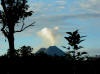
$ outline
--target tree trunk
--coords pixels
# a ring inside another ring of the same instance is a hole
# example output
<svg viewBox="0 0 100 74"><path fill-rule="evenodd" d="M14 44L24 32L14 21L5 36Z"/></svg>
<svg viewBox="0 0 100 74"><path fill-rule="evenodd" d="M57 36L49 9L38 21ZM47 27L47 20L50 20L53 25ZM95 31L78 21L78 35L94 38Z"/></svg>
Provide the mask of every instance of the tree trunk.
<svg viewBox="0 0 100 74"><path fill-rule="evenodd" d="M73 54L73 58L75 59L75 51Z"/></svg>
<svg viewBox="0 0 100 74"><path fill-rule="evenodd" d="M14 42L14 34L13 30L10 29L8 38L9 48L8 53L10 57L13 57L15 55L15 51Z"/></svg>

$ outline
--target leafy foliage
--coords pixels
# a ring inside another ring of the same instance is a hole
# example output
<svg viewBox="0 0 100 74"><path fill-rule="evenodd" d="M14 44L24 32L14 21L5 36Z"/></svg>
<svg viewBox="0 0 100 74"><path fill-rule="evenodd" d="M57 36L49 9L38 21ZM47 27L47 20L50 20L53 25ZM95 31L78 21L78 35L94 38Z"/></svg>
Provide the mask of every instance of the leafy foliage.
<svg viewBox="0 0 100 74"><path fill-rule="evenodd" d="M29 46L22 46L21 48L17 50L17 54L20 56L31 56L32 54L33 48L32 48Z"/></svg>
<svg viewBox="0 0 100 74"><path fill-rule="evenodd" d="M79 35L78 30L77 30L73 32L65 32L70 35L68 36L70 37L65 37L65 38L68 42L68 44L74 48L76 50L81 49L79 48L84 48L82 46L78 46L78 44L79 44L85 40L82 40L80 39L87 36L80 36L80 33Z"/></svg>
<svg viewBox="0 0 100 74"><path fill-rule="evenodd" d="M1 30L4 35L8 40L9 44L9 53L12 57L13 56L15 52L14 43L14 33L18 32L22 32L23 31L27 28L31 26L33 26L34 23L31 24L27 26L26 27L24 22L25 18L32 15L32 11L28 11L29 5L27 4L27 0L1 0L2 11L1 9L0 12L0 23L2 23L2 27ZM19 21L23 22L23 23L20 29L19 30L15 30L16 25L19 25L17 24L21 22Z"/></svg>
<svg viewBox="0 0 100 74"><path fill-rule="evenodd" d="M84 39L81 39L87 36L81 36L78 31L77 29L76 31L72 32L66 32L68 35L68 37L64 37L68 42L68 43L73 49L73 51L69 51L69 53L72 53L74 58L76 58L78 55L78 57L84 54L88 54L85 52L81 52L83 53L79 52L76 53L76 51L84 47L78 45L80 44L80 43L84 41ZM69 50L70 48L69 46L67 49ZM67 47L63 47L65 48Z"/></svg>

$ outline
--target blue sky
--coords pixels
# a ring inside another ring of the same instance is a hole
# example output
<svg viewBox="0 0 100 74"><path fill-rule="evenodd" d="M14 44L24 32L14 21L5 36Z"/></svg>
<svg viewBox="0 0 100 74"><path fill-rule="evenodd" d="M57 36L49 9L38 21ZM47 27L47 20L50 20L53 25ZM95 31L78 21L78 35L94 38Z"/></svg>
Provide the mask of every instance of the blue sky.
<svg viewBox="0 0 100 74"><path fill-rule="evenodd" d="M64 38L64 36L66 36L65 32L69 31L73 31L77 29L80 29L80 33L81 35L85 35L88 37L84 38L87 40L80 44L84 46L84 50L83 48L82 51L86 51L91 55L93 55L100 54L100 29L99 31L100 24L100 20L99 22L100 16L100 0L29 0L31 1L27 0L29 1L30 9L28 10L31 10L35 12L33 15L25 20L26 24L29 24L35 21L36 22L34 27L29 28L26 30L24 32L15 34L15 45L16 49L24 45L29 45L33 47L35 51L39 49L39 48L46 47L46 48L52 45L55 45L62 49L63 51L67 51L60 46L66 45L68 47L67 42ZM2 34L1 32L0 35L0 54L1 54L5 53L8 48L8 45L7 40L5 43L5 39Z"/></svg>

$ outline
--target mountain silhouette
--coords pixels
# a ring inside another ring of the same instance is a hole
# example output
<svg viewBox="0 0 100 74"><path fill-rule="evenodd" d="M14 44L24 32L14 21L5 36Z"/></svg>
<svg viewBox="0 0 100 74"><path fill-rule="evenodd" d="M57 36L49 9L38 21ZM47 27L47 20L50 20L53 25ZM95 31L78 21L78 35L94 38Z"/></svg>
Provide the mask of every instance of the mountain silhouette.
<svg viewBox="0 0 100 74"><path fill-rule="evenodd" d="M64 52L56 46L51 46L48 48L41 48L35 53L43 52L49 55L53 56L57 55L58 56L64 56L65 54L65 52Z"/></svg>

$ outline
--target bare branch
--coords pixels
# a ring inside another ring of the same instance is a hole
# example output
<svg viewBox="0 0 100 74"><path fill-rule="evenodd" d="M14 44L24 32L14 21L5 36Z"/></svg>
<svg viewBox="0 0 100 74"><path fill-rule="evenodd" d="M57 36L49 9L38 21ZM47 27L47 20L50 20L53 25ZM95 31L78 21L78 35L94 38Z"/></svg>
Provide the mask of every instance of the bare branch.
<svg viewBox="0 0 100 74"><path fill-rule="evenodd" d="M23 21L23 24L21 28L21 30L22 30L25 24L24 23L24 17L22 23Z"/></svg>
<svg viewBox="0 0 100 74"><path fill-rule="evenodd" d="M21 30L17 31L16 31L13 33L20 32L21 32L28 28L28 27L33 26L35 25L32 25L36 22L33 22L33 23L23 28L24 25L23 24Z"/></svg>
<svg viewBox="0 0 100 74"><path fill-rule="evenodd" d="M5 26L3 26L3 28L1 30L6 38L7 36L8 38L8 32L9 31L5 30Z"/></svg>

